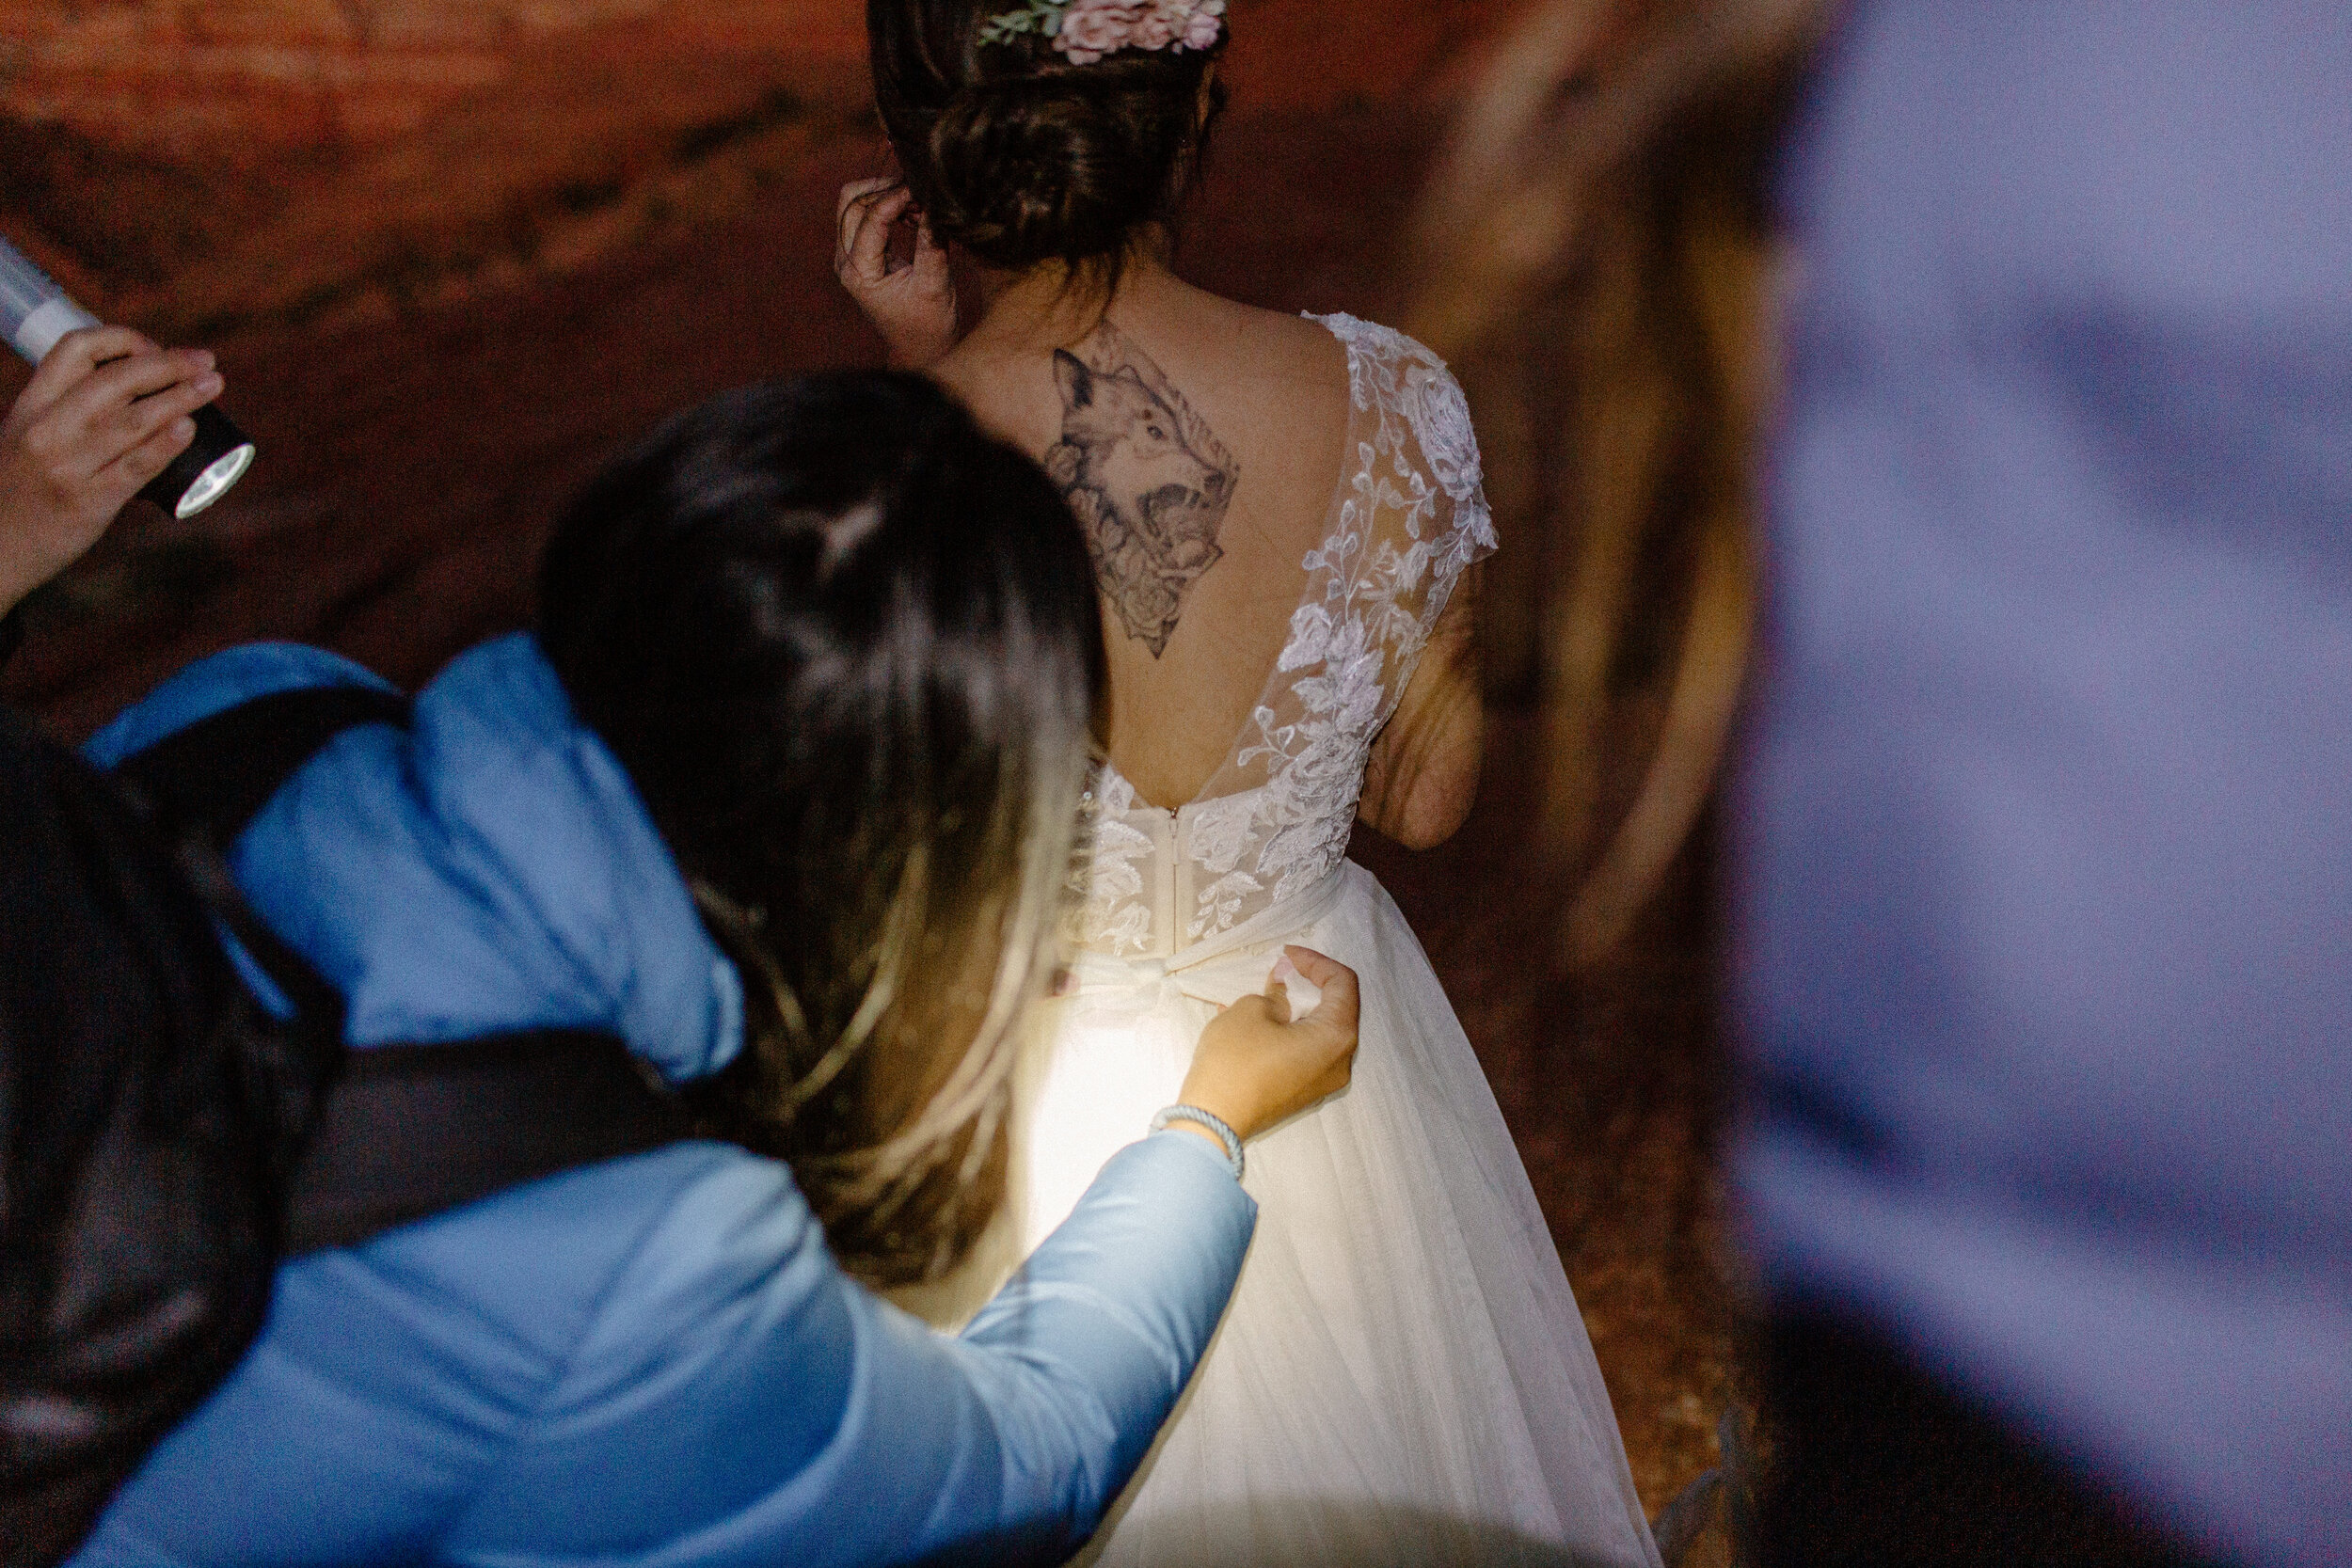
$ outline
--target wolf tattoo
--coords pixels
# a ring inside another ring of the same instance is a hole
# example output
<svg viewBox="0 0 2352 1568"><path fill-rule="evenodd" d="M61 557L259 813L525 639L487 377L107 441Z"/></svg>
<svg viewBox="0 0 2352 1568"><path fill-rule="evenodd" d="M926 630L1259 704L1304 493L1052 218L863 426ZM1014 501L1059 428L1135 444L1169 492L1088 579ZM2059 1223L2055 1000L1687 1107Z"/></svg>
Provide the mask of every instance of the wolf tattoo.
<svg viewBox="0 0 2352 1568"><path fill-rule="evenodd" d="M1086 528L1101 587L1130 637L1144 642L1158 658L1176 628L1186 592L1223 554L1216 539L1240 475L1236 462L1153 362L1106 321L1080 345L1084 357L1057 348L1053 362L1065 410L1060 439L1044 454L1045 468Z"/></svg>

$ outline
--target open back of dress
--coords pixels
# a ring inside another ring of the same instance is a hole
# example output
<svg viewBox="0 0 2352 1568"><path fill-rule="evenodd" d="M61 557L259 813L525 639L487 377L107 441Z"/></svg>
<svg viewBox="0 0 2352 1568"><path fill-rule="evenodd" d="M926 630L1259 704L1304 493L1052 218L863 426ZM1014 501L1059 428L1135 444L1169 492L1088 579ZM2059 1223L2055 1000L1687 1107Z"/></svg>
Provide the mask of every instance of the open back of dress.
<svg viewBox="0 0 2352 1568"><path fill-rule="evenodd" d="M1319 318L1347 348L1351 398L1349 470L1332 498L1321 544L1304 558L1305 586L1281 653L1228 758L1191 801L1171 813L1150 805L1107 764L1088 801L1093 850L1084 876L1080 945L1107 955L1170 957L1190 944L1221 936L1329 877L1344 856L1371 744L1406 688L1430 630L1465 567L1496 546L1472 431L1459 388L1440 362L1401 333L1345 315Z"/></svg>

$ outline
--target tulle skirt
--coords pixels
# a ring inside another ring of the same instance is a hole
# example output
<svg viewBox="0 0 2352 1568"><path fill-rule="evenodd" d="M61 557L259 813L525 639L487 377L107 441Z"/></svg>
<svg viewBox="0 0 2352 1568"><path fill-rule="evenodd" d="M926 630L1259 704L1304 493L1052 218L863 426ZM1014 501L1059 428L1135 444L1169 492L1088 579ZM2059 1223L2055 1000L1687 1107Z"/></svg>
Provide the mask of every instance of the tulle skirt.
<svg viewBox="0 0 2352 1568"><path fill-rule="evenodd" d="M1199 1033L1221 1004L1262 987L1283 942L1313 946L1358 970L1363 990L1360 1043L1350 1088L1251 1142L1246 1184L1262 1205L1257 1230L1232 1304L1173 1419L1081 1560L1124 1565L1524 1563L1658 1565L1600 1372L1546 1225L1481 1069L1420 943L1372 875L1348 863L1315 895L1167 961L1085 958L1076 994L1058 1001L1017 1117L1012 1231L1020 1256L1062 1220L1105 1160L1176 1097Z"/></svg>

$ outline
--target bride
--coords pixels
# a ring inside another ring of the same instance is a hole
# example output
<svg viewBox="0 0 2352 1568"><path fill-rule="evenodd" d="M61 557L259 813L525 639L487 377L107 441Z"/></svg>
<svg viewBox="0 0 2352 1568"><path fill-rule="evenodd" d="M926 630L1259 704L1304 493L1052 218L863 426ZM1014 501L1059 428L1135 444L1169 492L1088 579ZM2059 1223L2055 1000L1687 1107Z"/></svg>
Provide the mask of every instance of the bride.
<svg viewBox="0 0 2352 1568"><path fill-rule="evenodd" d="M1026 1097L1015 1157L1021 1254L1049 1231L1140 1119L1173 1098L1200 1029L1219 1006L1263 987L1286 942L1328 952L1362 976L1361 1043L1352 1087L1251 1145L1246 1184L1269 1199L1231 1309L1177 1416L1091 1549L1109 1563L1658 1563L1599 1372L1545 1223L1476 1059L1422 949L1385 891L1343 853L1357 815L1411 846L1438 843L1460 823L1475 786L1481 726L1465 572L1495 545L1466 404L1444 367L1410 339L1349 316L1288 318L1202 293L1168 270L1168 232L1223 100L1224 0L867 0L876 99L905 177L844 190L837 270L903 363L926 369L1044 466L1089 532L1111 667L1108 755L1084 805L1091 830L1072 989ZM981 271L983 309L961 339L945 245L960 245ZM891 260L891 232L913 226L912 260Z"/></svg>

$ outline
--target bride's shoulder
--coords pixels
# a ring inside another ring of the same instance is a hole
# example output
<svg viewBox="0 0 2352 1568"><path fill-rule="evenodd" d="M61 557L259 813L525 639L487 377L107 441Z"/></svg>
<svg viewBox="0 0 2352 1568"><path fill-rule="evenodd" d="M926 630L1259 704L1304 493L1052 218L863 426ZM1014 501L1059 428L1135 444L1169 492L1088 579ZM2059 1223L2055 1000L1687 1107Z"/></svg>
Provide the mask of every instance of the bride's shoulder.
<svg viewBox="0 0 2352 1568"><path fill-rule="evenodd" d="M1201 323L1253 364L1265 365L1287 362L1296 365L1327 365L1339 357L1331 334L1318 325L1319 318L1248 304L1218 295L1205 295L1213 304L1201 312Z"/></svg>
<svg viewBox="0 0 2352 1568"><path fill-rule="evenodd" d="M1195 291L1161 318L1173 359L1190 361L1203 391L1232 403L1240 421L1280 431L1282 442L1295 441L1302 430L1330 426L1343 433L1347 421L1348 356L1329 333L1309 318ZM1172 362L1168 367L1181 384L1186 380Z"/></svg>
<svg viewBox="0 0 2352 1568"><path fill-rule="evenodd" d="M1483 468L1468 401L1459 384L1439 356L1419 341L1395 329L1343 313L1306 318L1319 323L1347 346L1351 399L1356 408L1377 422L1377 432L1368 450L1391 455L1397 464L1424 467L1443 491L1463 506L1462 520L1489 549L1492 545L1482 491Z"/></svg>
<svg viewBox="0 0 2352 1568"><path fill-rule="evenodd" d="M1352 400L1359 409L1378 412L1383 421L1399 417L1434 458L1467 472L1477 467L1468 402L1459 384L1439 356L1421 342L1391 327L1341 313L1305 318L1319 323L1346 346Z"/></svg>
<svg viewBox="0 0 2352 1568"><path fill-rule="evenodd" d="M1401 367L1408 364L1440 375L1448 373L1444 361L1424 344L1395 328L1343 312L1325 314L1306 312L1300 320L1315 324L1334 337L1348 350L1351 360L1363 359Z"/></svg>
<svg viewBox="0 0 2352 1568"><path fill-rule="evenodd" d="M1352 400L1359 409L1405 414L1417 427L1425 417L1467 422L1467 404L1459 385L1440 357L1422 343L1394 328L1344 313L1303 316L1327 330L1346 348Z"/></svg>

